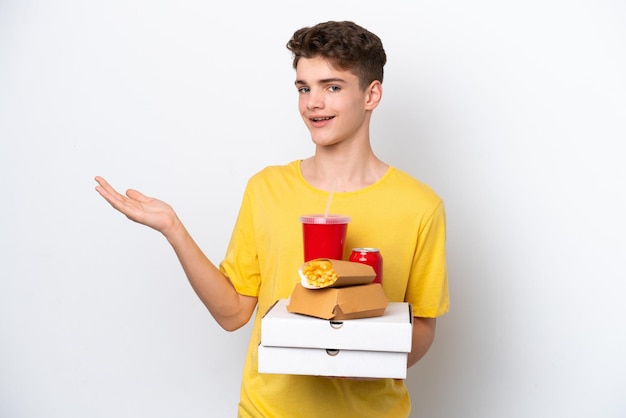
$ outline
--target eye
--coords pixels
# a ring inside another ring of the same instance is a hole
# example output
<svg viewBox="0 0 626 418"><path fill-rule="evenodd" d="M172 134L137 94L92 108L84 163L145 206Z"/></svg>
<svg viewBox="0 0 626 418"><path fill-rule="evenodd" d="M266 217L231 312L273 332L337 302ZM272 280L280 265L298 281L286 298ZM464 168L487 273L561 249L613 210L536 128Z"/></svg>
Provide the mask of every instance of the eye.
<svg viewBox="0 0 626 418"><path fill-rule="evenodd" d="M328 87L329 91L333 92L337 92L341 90L341 87L340 87L336 85L332 85Z"/></svg>
<svg viewBox="0 0 626 418"><path fill-rule="evenodd" d="M302 94L305 93L307 93L311 90L307 87L300 87L302 88L298 88L297 91Z"/></svg>

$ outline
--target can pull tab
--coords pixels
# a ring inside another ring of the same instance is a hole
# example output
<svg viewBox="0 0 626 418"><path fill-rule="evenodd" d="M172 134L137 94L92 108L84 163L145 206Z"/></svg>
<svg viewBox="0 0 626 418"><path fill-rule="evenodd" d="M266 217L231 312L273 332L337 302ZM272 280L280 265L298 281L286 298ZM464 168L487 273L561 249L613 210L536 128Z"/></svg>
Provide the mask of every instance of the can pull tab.
<svg viewBox="0 0 626 418"><path fill-rule="evenodd" d="M343 324L343 321L328 321L330 322L330 326L334 329L338 329L342 328Z"/></svg>

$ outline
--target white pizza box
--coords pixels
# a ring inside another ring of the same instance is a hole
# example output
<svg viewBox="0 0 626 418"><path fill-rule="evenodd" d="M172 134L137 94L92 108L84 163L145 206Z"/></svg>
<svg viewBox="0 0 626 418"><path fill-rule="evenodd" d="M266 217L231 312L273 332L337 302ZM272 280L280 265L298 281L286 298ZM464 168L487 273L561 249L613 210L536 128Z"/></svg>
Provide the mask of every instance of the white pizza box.
<svg viewBox="0 0 626 418"><path fill-rule="evenodd" d="M348 350L338 350L310 348L276 347L259 345L258 350L258 373L306 375L344 377L375 378L388 378L405 379L407 374L407 352Z"/></svg>
<svg viewBox="0 0 626 418"><path fill-rule="evenodd" d="M407 353L411 351L413 318L411 304L404 302L390 302L382 316L342 320L340 321L323 319L287 311L288 299L279 299L261 319L261 344L266 347L287 347L392 352Z"/></svg>

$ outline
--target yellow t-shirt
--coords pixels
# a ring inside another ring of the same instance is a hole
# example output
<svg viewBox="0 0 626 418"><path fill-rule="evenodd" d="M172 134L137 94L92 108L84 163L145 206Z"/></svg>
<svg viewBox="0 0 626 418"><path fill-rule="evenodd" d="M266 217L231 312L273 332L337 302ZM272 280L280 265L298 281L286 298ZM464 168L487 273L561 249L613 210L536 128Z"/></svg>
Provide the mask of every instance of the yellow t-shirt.
<svg viewBox="0 0 626 418"><path fill-rule="evenodd" d="M408 392L403 381L391 379L359 380L293 375L259 374L257 370L257 349L260 342L260 319L277 299L288 298L299 279L297 271L303 260L302 229L299 219L301 215L324 212L329 194L308 184L301 174L299 160L286 165L267 167L252 177L248 182L232 237L225 258L220 265L221 270L228 276L239 293L258 297L258 305L243 373L238 417L297 418L321 417L396 418L409 415L411 406ZM449 304L445 249L445 212L442 200L431 188L398 169L390 167L385 175L376 183L357 191L333 194L330 213L350 216L344 258L348 258L353 247L374 247L380 249L383 260L383 288L390 301L411 302L415 316L436 317L447 312Z"/></svg>

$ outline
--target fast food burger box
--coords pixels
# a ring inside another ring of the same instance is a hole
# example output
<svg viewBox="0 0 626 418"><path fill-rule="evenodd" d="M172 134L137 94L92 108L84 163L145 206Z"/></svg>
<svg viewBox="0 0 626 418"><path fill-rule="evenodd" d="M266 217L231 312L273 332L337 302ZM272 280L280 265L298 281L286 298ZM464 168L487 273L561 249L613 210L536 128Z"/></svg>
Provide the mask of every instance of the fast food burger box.
<svg viewBox="0 0 626 418"><path fill-rule="evenodd" d="M372 266L360 263L341 260L325 259L317 259L303 264L299 270L301 282L296 284L289 299L287 308L289 312L307 315L324 319L330 319L341 320L382 316L389 302L380 283L372 283L376 275ZM329 262L337 276L336 280L331 284L320 287L312 286L302 272L310 262L325 261Z"/></svg>

